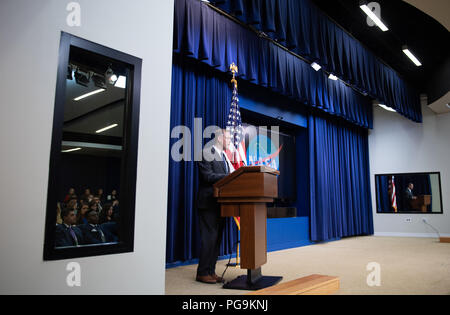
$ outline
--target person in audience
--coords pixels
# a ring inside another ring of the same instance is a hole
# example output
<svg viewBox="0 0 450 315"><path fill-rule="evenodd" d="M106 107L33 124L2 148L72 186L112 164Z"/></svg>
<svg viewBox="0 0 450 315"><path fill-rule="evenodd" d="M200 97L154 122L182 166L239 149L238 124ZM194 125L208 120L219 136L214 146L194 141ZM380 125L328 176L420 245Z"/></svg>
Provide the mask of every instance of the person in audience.
<svg viewBox="0 0 450 315"><path fill-rule="evenodd" d="M78 207L78 203L76 199L70 199L66 206L66 208L67 208L71 209L75 211L75 213L77 213Z"/></svg>
<svg viewBox="0 0 450 315"><path fill-rule="evenodd" d="M105 202L105 197L103 188L99 188L97 192L97 195L99 199L102 204Z"/></svg>
<svg viewBox="0 0 450 315"><path fill-rule="evenodd" d="M91 201L89 204L89 210L94 210L98 213L99 212L97 203L95 201Z"/></svg>
<svg viewBox="0 0 450 315"><path fill-rule="evenodd" d="M112 190L112 191L110 195L108 195L107 200L110 201L118 200L118 199L117 191L116 190Z"/></svg>
<svg viewBox="0 0 450 315"><path fill-rule="evenodd" d="M100 224L101 224L114 221L113 218L114 210L112 204L105 204L101 212L100 213Z"/></svg>
<svg viewBox="0 0 450 315"><path fill-rule="evenodd" d="M102 205L99 197L97 196L95 196L93 200L93 203L94 201L97 205L98 212L101 212L102 210Z"/></svg>
<svg viewBox="0 0 450 315"><path fill-rule="evenodd" d="M70 188L68 193L65 197L63 201L63 203L68 203L71 198L72 200L72 196L76 195L75 194L75 190L74 188Z"/></svg>
<svg viewBox="0 0 450 315"><path fill-rule="evenodd" d="M61 216L61 205L58 201L57 205L57 209L56 224L58 225L63 223Z"/></svg>
<svg viewBox="0 0 450 315"><path fill-rule="evenodd" d="M90 189L88 188L86 188L83 195L82 194L81 199L89 199L89 197L91 194Z"/></svg>
<svg viewBox="0 0 450 315"><path fill-rule="evenodd" d="M55 247L70 247L79 246L84 244L83 236L81 231L78 227L74 226L76 222L76 216L74 210L68 208L64 208L61 212L61 216L63 223L56 226L55 235Z"/></svg>
<svg viewBox="0 0 450 315"><path fill-rule="evenodd" d="M79 213L78 211L77 216L77 225L87 224L86 213L88 212L89 208L89 204L85 203L81 206Z"/></svg>
<svg viewBox="0 0 450 315"><path fill-rule="evenodd" d="M101 226L99 224L99 217L97 211L90 208L86 214L87 223L79 226L79 228L82 232L83 238L86 244L101 244L107 242L107 237Z"/></svg>

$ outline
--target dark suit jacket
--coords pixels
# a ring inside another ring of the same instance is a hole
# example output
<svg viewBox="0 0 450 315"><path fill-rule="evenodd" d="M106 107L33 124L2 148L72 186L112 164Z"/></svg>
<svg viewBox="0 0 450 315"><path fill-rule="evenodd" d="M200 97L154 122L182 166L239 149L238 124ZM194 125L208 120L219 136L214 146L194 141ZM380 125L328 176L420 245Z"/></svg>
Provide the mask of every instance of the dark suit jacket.
<svg viewBox="0 0 450 315"><path fill-rule="evenodd" d="M102 232L105 238L105 242L107 242L107 236L100 225L98 225L94 227L92 225L88 224L84 224L79 226L80 231L81 230L85 244L99 244L104 243L101 236L101 232Z"/></svg>
<svg viewBox="0 0 450 315"><path fill-rule="evenodd" d="M77 245L74 240L69 230L64 224L61 224L56 226L55 235L55 247L60 247L75 246ZM75 233L76 237L77 237L78 245L82 245L84 244L84 240L83 235L81 231L78 227L73 226L72 229Z"/></svg>
<svg viewBox="0 0 450 315"><path fill-rule="evenodd" d="M212 151L216 158L211 162L204 160L202 162L198 162L199 172L199 178L200 182L199 189L197 197L197 208L202 209L209 209L216 208L218 205L217 199L213 197L213 184L214 184L228 175L226 168L221 157L213 148Z"/></svg>

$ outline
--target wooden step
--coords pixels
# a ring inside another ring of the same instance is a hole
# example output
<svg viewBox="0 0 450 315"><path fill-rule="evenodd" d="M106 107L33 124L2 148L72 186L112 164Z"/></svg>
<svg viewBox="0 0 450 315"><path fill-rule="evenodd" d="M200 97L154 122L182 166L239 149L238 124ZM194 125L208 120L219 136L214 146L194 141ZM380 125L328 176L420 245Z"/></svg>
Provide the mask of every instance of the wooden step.
<svg viewBox="0 0 450 315"><path fill-rule="evenodd" d="M333 293L339 290L340 285L340 281L338 277L319 275L315 274L305 277L301 278L274 286L260 290L252 292L246 295L328 295Z"/></svg>
<svg viewBox="0 0 450 315"><path fill-rule="evenodd" d="M450 243L450 237L440 237L440 242L443 243Z"/></svg>

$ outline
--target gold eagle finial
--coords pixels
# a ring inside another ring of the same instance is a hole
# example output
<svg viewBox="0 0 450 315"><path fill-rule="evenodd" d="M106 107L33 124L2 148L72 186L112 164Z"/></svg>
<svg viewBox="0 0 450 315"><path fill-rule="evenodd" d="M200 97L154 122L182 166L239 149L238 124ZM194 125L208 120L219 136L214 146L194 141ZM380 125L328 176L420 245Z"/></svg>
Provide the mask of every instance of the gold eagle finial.
<svg viewBox="0 0 450 315"><path fill-rule="evenodd" d="M237 89L237 81L235 77L236 73L238 73L238 69L237 65L233 62L230 66L230 70L233 74L233 79L232 77L231 83L235 83L234 84Z"/></svg>

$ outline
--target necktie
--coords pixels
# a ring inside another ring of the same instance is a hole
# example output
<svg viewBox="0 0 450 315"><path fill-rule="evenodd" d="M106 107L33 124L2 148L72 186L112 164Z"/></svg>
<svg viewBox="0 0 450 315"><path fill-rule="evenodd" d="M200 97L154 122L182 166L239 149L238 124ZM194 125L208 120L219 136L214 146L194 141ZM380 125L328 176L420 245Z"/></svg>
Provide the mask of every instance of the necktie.
<svg viewBox="0 0 450 315"><path fill-rule="evenodd" d="M224 152L222 152L222 157L224 164L227 175L230 171L229 170L229 168L228 164L226 158L226 157Z"/></svg>
<svg viewBox="0 0 450 315"><path fill-rule="evenodd" d="M102 230L97 226L96 227L97 231L98 230L101 237L102 242L105 243L106 241L105 235L104 234Z"/></svg>
<svg viewBox="0 0 450 315"><path fill-rule="evenodd" d="M78 242L76 235L72 228L73 227L69 227L69 231L74 241L76 247L77 246L79 245Z"/></svg>

